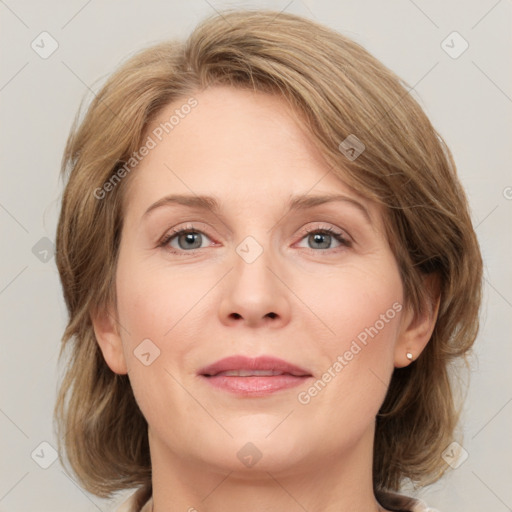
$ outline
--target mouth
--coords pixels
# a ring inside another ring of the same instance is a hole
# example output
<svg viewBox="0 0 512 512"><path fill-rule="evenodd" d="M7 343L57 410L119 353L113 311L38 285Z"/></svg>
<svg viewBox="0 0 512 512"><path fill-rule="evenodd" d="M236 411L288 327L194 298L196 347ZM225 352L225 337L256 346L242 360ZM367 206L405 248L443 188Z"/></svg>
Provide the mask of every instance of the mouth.
<svg viewBox="0 0 512 512"><path fill-rule="evenodd" d="M291 373L275 370L260 370L242 369L237 370L232 370L222 371L215 374L207 374L204 376L213 377L218 376L241 377L264 376L270 377L280 375L291 375L299 377L300 376L306 376L304 375L298 375Z"/></svg>
<svg viewBox="0 0 512 512"><path fill-rule="evenodd" d="M202 369L198 373L207 383L220 390L226 391L244 396L263 396L303 384L306 380L312 377L311 373L297 366L277 358L266 356L262 356L255 358L249 358L245 356L232 356L216 362Z"/></svg>

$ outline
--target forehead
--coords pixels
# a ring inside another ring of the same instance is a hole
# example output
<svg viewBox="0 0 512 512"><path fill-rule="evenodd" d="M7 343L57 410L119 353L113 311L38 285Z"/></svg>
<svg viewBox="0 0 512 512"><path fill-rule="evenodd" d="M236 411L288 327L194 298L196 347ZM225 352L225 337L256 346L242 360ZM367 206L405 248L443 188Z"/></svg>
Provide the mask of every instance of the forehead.
<svg viewBox="0 0 512 512"><path fill-rule="evenodd" d="M243 163L246 168L252 160L257 164L264 162L305 159L309 162L322 159L321 155L315 148L312 140L299 113L290 107L285 99L278 95L224 86L214 86L194 95L196 106L190 110L184 108L189 98L184 97L164 107L148 128L147 134L164 129L156 148L152 150L142 167L154 160L165 158L176 160L185 158L190 161L214 154L217 161L224 159L233 164Z"/></svg>
<svg viewBox="0 0 512 512"><path fill-rule="evenodd" d="M144 139L152 137L156 144L134 169L126 201L138 211L167 194L178 194L215 196L239 205L249 201L253 208L266 209L271 201L279 203L285 198L310 193L344 193L364 201L362 197L344 183L335 174L313 142L313 137L308 131L299 114L290 107L284 98L274 95L222 86L215 86L193 95L197 105L190 109L181 107L189 103L190 98L184 97L165 106L148 127Z"/></svg>

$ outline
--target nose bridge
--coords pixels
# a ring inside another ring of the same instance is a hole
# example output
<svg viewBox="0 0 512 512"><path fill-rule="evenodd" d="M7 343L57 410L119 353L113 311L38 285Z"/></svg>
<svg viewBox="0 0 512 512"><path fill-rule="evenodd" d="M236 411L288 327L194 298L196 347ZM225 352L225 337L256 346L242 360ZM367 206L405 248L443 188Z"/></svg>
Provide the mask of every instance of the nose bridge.
<svg viewBox="0 0 512 512"><path fill-rule="evenodd" d="M250 235L244 238L235 248L236 255L234 264L235 268L233 269L237 280L241 284L245 283L253 289L257 284L256 289L262 289L268 286L269 268L272 263L272 255L270 249L270 243L266 241L259 242L254 236ZM259 235L257 239L261 240L263 236Z"/></svg>
<svg viewBox="0 0 512 512"><path fill-rule="evenodd" d="M272 282L275 279L269 269L276 260L271 253L270 244L268 240L261 240L264 235L260 234L255 236L251 235L246 236L235 248L236 256L234 259L233 279L233 283L241 294L249 299L257 300L261 301L265 297L267 297L276 284Z"/></svg>

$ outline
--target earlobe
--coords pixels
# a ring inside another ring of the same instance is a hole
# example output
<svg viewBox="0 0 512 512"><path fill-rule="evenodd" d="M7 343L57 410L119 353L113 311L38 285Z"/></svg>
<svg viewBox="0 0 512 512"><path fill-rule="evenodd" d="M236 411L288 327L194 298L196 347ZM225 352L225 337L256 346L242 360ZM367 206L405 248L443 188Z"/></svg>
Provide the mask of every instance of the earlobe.
<svg viewBox="0 0 512 512"><path fill-rule="evenodd" d="M401 329L395 347L395 367L399 368L407 366L417 359L428 343L432 335L438 316L440 301L440 284L438 275L433 273L424 277L424 286L426 290L426 298L420 312L413 311L412 307L406 308L402 318Z"/></svg>
<svg viewBox="0 0 512 512"><path fill-rule="evenodd" d="M90 314L96 339L105 360L107 364L114 373L121 374L127 374L127 367L124 355L123 346L116 319L114 315L105 308Z"/></svg>

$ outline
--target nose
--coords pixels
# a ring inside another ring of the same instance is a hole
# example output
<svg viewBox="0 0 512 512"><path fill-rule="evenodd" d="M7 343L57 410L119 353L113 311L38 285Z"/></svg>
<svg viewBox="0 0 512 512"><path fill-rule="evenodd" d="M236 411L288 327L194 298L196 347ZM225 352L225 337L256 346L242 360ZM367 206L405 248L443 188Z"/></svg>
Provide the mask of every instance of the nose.
<svg viewBox="0 0 512 512"><path fill-rule="evenodd" d="M222 323L232 327L237 325L256 328L255 327L266 326L272 328L283 327L290 322L291 309L290 298L291 292L285 282L286 278L285 273L277 262L276 258L272 258L268 250L264 250L254 261L244 258L237 253L234 257L234 266L222 282L222 297L219 308L219 315Z"/></svg>

